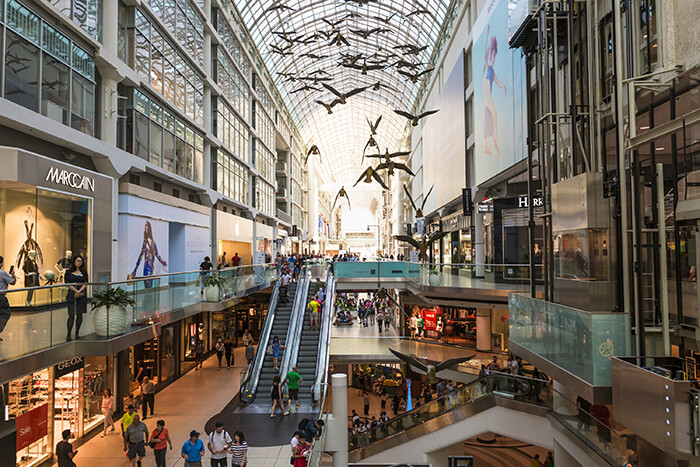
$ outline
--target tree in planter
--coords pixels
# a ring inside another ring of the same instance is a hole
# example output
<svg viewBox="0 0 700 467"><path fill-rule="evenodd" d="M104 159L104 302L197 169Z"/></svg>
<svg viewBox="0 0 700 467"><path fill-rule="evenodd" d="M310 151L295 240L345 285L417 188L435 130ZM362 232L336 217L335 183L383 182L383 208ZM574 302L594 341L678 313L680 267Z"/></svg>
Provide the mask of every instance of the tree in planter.
<svg viewBox="0 0 700 467"><path fill-rule="evenodd" d="M205 291L205 296L207 301L219 301L219 290L224 288L227 282L227 279L219 273L214 273L206 276L204 281Z"/></svg>
<svg viewBox="0 0 700 467"><path fill-rule="evenodd" d="M123 334L126 329L128 321L127 316L127 306L135 306L137 302L123 289L119 287L115 288L108 288L95 291L90 299L91 311L94 312L93 318L95 331L98 336L113 336Z"/></svg>

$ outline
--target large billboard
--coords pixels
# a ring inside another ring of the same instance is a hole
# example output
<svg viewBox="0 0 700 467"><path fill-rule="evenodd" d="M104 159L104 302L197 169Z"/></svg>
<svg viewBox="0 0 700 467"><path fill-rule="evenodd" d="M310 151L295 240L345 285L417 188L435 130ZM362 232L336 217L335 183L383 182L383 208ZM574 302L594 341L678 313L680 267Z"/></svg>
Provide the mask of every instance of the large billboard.
<svg viewBox="0 0 700 467"><path fill-rule="evenodd" d="M473 35L476 39L472 48L474 121L475 141L474 161L475 173L474 182L478 185L508 168L526 156L524 135L526 126L525 69L524 60L519 50L510 49L508 45L508 0L487 0L473 29Z"/></svg>
<svg viewBox="0 0 700 467"><path fill-rule="evenodd" d="M427 200L424 212L428 213L460 196L462 188L466 187L466 148L464 106L464 55L460 54L458 59L446 81L435 107L439 112L427 118L423 128L423 158L424 164L423 191L424 195L434 186L433 192Z"/></svg>

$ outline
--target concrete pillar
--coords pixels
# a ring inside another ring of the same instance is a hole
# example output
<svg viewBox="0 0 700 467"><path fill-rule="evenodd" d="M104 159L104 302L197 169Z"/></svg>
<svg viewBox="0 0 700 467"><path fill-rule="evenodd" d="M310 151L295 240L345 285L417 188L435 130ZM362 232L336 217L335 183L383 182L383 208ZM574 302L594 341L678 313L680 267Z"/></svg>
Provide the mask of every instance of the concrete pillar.
<svg viewBox="0 0 700 467"><path fill-rule="evenodd" d="M476 339L476 346L478 351L492 351L491 342L491 309L476 309L476 330L477 334Z"/></svg>
<svg viewBox="0 0 700 467"><path fill-rule="evenodd" d="M554 453L555 465L558 467L582 467L582 465L569 453L558 443L554 440Z"/></svg>
<svg viewBox="0 0 700 467"><path fill-rule="evenodd" d="M331 374L332 396L332 403L333 417L329 424L327 437L333 440L332 443L337 449L333 454L333 467L346 467L348 464L348 446L347 423L348 410L347 407L347 385L348 379L347 374Z"/></svg>
<svg viewBox="0 0 700 467"><path fill-rule="evenodd" d="M477 277L484 277L484 271L485 254L484 245L483 230L484 214L482 213L475 213L474 230L472 233L472 237L474 252L474 256L473 261L476 266L475 270Z"/></svg>
<svg viewBox="0 0 700 467"><path fill-rule="evenodd" d="M119 12L118 7L118 1L108 1L103 3L102 7L103 11L102 48L102 53L106 52L116 58L118 55L118 16Z"/></svg>
<svg viewBox="0 0 700 467"><path fill-rule="evenodd" d="M100 68L99 70L102 81L101 90L102 96L102 100L101 137L102 141L112 146L117 147L118 104L118 98L117 83L121 80L121 76L115 70L107 68Z"/></svg>

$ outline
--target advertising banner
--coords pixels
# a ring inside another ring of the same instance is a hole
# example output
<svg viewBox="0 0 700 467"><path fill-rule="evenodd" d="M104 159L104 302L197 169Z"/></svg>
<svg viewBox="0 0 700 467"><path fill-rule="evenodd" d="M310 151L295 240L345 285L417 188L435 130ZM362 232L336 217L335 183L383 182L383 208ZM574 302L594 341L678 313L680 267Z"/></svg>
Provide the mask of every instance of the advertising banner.
<svg viewBox="0 0 700 467"><path fill-rule="evenodd" d="M487 0L473 28L475 40L473 48L474 130L475 139L474 164L476 185L481 184L524 158L526 154L524 135L526 118L525 79L525 65L520 51L508 47L508 0Z"/></svg>
<svg viewBox="0 0 700 467"><path fill-rule="evenodd" d="M16 450L19 451L23 449L47 435L48 408L48 404L43 404L16 418L16 429L17 437Z"/></svg>

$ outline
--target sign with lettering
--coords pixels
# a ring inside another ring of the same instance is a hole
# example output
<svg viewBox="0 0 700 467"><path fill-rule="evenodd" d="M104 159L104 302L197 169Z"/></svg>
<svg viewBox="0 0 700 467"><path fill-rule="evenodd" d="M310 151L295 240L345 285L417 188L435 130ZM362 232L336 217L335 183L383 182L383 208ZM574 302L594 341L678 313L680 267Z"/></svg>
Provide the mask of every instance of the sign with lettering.
<svg viewBox="0 0 700 467"><path fill-rule="evenodd" d="M48 404L43 404L21 415L15 419L16 423L16 450L19 451L27 447L33 443L47 435L48 408Z"/></svg>
<svg viewBox="0 0 700 467"><path fill-rule="evenodd" d="M529 207L529 205L528 196L520 196L518 199L518 207L521 208L525 208ZM539 207L543 206L543 202L541 197L537 197L533 198L533 206L535 207Z"/></svg>
<svg viewBox="0 0 700 467"><path fill-rule="evenodd" d="M69 171L65 169L59 169L55 167L51 167L46 176L45 180L61 185L67 186L76 189L80 189L91 192L95 192L95 179L88 177L76 172Z"/></svg>
<svg viewBox="0 0 700 467"><path fill-rule="evenodd" d="M55 365L54 370L54 376L56 379L84 367L84 357L80 356L76 356L61 362Z"/></svg>

